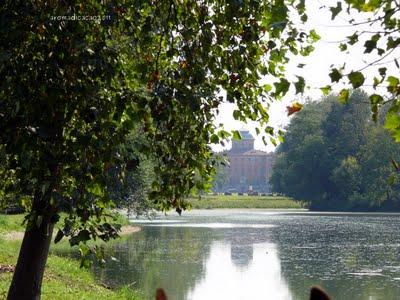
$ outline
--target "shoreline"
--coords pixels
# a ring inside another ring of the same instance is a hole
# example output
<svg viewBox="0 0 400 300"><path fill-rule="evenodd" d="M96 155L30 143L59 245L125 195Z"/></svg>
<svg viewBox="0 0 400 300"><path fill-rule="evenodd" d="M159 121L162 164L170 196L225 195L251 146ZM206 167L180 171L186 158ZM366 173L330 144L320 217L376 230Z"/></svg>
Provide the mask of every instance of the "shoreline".
<svg viewBox="0 0 400 300"><path fill-rule="evenodd" d="M24 231L9 231L0 235L0 237L5 239L6 240L11 241L22 240L24 235ZM138 232L142 229L141 228L137 226L131 225L125 225L121 227L121 231L119 233L120 236L122 236ZM53 239L56 233L57 232L53 232Z"/></svg>
<svg viewBox="0 0 400 300"><path fill-rule="evenodd" d="M144 300L143 293L140 291L128 286L122 286L118 288L110 289L100 283L90 269L80 268L80 264L78 259L57 253L56 251L50 251L47 261L44 276L42 290L42 300L84 299L109 300L131 299L134 300ZM21 242L24 234L22 225L23 215L0 215L0 299L6 299L15 266L17 260ZM140 227L126 225L121 227L120 237L137 232L141 229ZM70 249L66 240L63 245L56 245L62 249Z"/></svg>
<svg viewBox="0 0 400 300"><path fill-rule="evenodd" d="M122 237L122 235L126 235L139 232L142 229L138 226L132 225L124 225L123 227L122 225L121 231L119 233Z"/></svg>

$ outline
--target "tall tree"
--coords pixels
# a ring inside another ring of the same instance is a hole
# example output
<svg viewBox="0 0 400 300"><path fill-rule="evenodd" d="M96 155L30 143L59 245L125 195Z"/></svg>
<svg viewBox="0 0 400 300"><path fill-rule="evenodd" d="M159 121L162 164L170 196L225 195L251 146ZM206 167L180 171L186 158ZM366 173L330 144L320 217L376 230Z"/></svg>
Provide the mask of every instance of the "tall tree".
<svg viewBox="0 0 400 300"><path fill-rule="evenodd" d="M53 231L61 209L67 210L69 216L56 235L55 242L68 235L71 245L79 244L84 255L96 250L86 245L87 240L98 238L105 240L117 236L118 226L106 221L107 209L114 206L107 183L108 170L120 162L120 147L135 126L142 125L144 141L136 147L140 153L157 157L154 167L155 178L150 195L163 209L175 208L179 211L186 206L183 197L196 184L200 188L213 171L213 161L209 143L218 143L230 135L214 126L214 116L222 102L221 91L227 91L227 100L236 104L235 119L258 121L263 129L268 119L267 106L270 99L282 97L292 85L284 76L284 67L291 53L306 55L312 50L310 44L319 38L314 32L308 33L294 27L290 10L306 20L304 1L287 0L269 2L251 1L144 1L140 0L114 1L69 1L56 4L52 1L5 1L0 9L0 79L0 143L4 152L1 163L11 192L31 198L32 205L27 217L27 227L7 299L39 299L44 270ZM138 168L138 159L131 159L122 164L118 176L123 177L127 169ZM293 85L299 93L304 89L304 80L300 78ZM260 80L265 74L270 76L272 85L262 85ZM270 127L266 134L274 134Z"/></svg>
<svg viewBox="0 0 400 300"><path fill-rule="evenodd" d="M294 116L287 128L284 141L277 149L277 155L270 181L275 191L283 192L298 199L304 199L317 201L323 197L324 191L323 187L325 175L323 173L322 162L322 158L325 154L325 143L321 126L322 122L326 119L328 113L332 105L336 99L331 97L322 102L311 102L306 104L301 112Z"/></svg>
<svg viewBox="0 0 400 300"><path fill-rule="evenodd" d="M311 210L396 210L400 209L398 199L399 195L397 190L398 178L397 172L393 165L400 157L400 146L392 140L387 130L383 128L382 123L376 124L370 120L368 97L365 93L355 91L350 97L350 101L345 104L341 104L333 97L318 102L306 104L301 112L293 118L287 129L285 141L280 145L277 151L277 160L273 168L271 182L275 191L282 192L295 198L309 201Z"/></svg>
<svg viewBox="0 0 400 300"><path fill-rule="evenodd" d="M324 171L324 188L328 195L333 195L343 187L332 179L332 170L341 165L342 163L346 165L345 160L350 157L357 157L361 146L365 144L366 137L366 133L372 125L370 121L370 113L368 99L368 95L360 91L356 90L352 94L348 103L342 104L335 100L332 104L331 110L327 115L326 119L322 122L321 127L323 131L324 141L326 146L324 154L321 158ZM335 207L345 206L346 197L335 197L335 203L331 203Z"/></svg>

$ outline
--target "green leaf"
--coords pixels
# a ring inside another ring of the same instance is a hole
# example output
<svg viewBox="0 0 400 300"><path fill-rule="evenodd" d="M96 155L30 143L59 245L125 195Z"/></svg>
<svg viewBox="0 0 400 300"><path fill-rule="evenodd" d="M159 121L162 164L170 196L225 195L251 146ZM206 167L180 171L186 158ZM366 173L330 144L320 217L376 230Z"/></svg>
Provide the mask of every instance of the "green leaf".
<svg viewBox="0 0 400 300"><path fill-rule="evenodd" d="M320 88L320 89L325 96L326 96L330 93L332 88L330 87L332 86L328 85L327 86Z"/></svg>
<svg viewBox="0 0 400 300"><path fill-rule="evenodd" d="M392 93L396 93L399 85L399 78L393 76L389 76L387 79L387 81L389 84L387 90Z"/></svg>
<svg viewBox="0 0 400 300"><path fill-rule="evenodd" d="M340 103L345 104L348 102L349 98L349 90L347 89L342 89L339 94L338 99Z"/></svg>
<svg viewBox="0 0 400 300"><path fill-rule="evenodd" d="M375 10L384 4L382 2L381 0L370 0L361 5L361 10L365 12L371 12Z"/></svg>
<svg viewBox="0 0 400 300"><path fill-rule="evenodd" d="M380 34L376 34L372 36L371 39L366 41L364 45L365 49L364 53L371 53L377 46L377 42L378 42L380 38Z"/></svg>
<svg viewBox="0 0 400 300"><path fill-rule="evenodd" d="M357 88L363 85L363 84L365 80L364 75L360 72L351 72L348 76L348 78L353 87L353 88Z"/></svg>
<svg viewBox="0 0 400 300"><path fill-rule="evenodd" d="M394 131L398 129L400 125L400 118L399 113L395 110L390 109L386 116L385 124L385 128L391 131Z"/></svg>
<svg viewBox="0 0 400 300"><path fill-rule="evenodd" d="M221 130L219 131L218 132L218 137L221 137L219 138L224 139L230 137L230 133L225 130Z"/></svg>
<svg viewBox="0 0 400 300"><path fill-rule="evenodd" d="M284 141L284 137L282 135L278 135L278 139L280 143L283 143Z"/></svg>
<svg viewBox="0 0 400 300"><path fill-rule="evenodd" d="M58 230L58 231L55 237L54 242L55 244L59 242L64 236L64 234L62 230Z"/></svg>
<svg viewBox="0 0 400 300"><path fill-rule="evenodd" d="M233 139L237 140L241 140L242 138L240 132L238 130L234 130L233 129L232 134Z"/></svg>
<svg viewBox="0 0 400 300"><path fill-rule="evenodd" d="M371 104L381 104L384 100L382 96L377 94L374 94L370 96L369 97Z"/></svg>
<svg viewBox="0 0 400 300"><path fill-rule="evenodd" d="M263 85L263 88L265 92L270 92L272 90L272 86L270 84L267 84Z"/></svg>
<svg viewBox="0 0 400 300"><path fill-rule="evenodd" d="M382 82L376 77L375 76L373 80L374 84L373 82L373 88L376 89L376 87Z"/></svg>
<svg viewBox="0 0 400 300"><path fill-rule="evenodd" d="M216 144L220 143L219 142L219 138L217 134L213 134L210 139L211 143Z"/></svg>
<svg viewBox="0 0 400 300"><path fill-rule="evenodd" d="M376 48L377 44L377 42L372 40L367 40L364 45L365 48L364 53L370 53Z"/></svg>
<svg viewBox="0 0 400 300"><path fill-rule="evenodd" d="M356 32L350 36L347 37L349 41L348 40L348 44L353 45L357 43L358 42L359 34L358 36L357 32Z"/></svg>
<svg viewBox="0 0 400 300"><path fill-rule="evenodd" d="M341 2L337 2L337 3L336 7L330 7L330 10L332 15L331 16L331 20L334 20L338 14L342 11L342 4Z"/></svg>
<svg viewBox="0 0 400 300"><path fill-rule="evenodd" d="M347 50L347 44L343 43L342 42L339 46L340 51L341 51L343 52Z"/></svg>
<svg viewBox="0 0 400 300"><path fill-rule="evenodd" d="M391 36L388 37L387 46L387 50L393 49L398 47L400 44L400 38L394 38Z"/></svg>
<svg viewBox="0 0 400 300"><path fill-rule="evenodd" d="M335 68L334 69L333 68L329 74L330 77L332 82L339 82L339 81L342 77L343 76L339 70Z"/></svg>
<svg viewBox="0 0 400 300"><path fill-rule="evenodd" d="M299 76L297 76L298 80L295 84L296 94L303 93L304 91L305 85L305 81L303 77Z"/></svg>
<svg viewBox="0 0 400 300"><path fill-rule="evenodd" d="M235 120L239 120L241 117L241 112L238 110L234 110L233 112L233 116Z"/></svg>
<svg viewBox="0 0 400 300"><path fill-rule="evenodd" d="M84 229L79 232L78 235L72 237L69 242L71 246L77 245L81 242L85 242L89 240L90 240L90 232L88 230Z"/></svg>
<svg viewBox="0 0 400 300"><path fill-rule="evenodd" d="M385 67L380 68L378 70L379 74L383 77L387 75L386 74L387 68Z"/></svg>
<svg viewBox="0 0 400 300"><path fill-rule="evenodd" d="M302 56L306 56L310 55L314 50L316 48L312 45L309 45L304 47L303 47L300 52Z"/></svg>
<svg viewBox="0 0 400 300"><path fill-rule="evenodd" d="M320 40L321 38L313 28L310 32L310 36L313 42L316 42Z"/></svg>
<svg viewBox="0 0 400 300"><path fill-rule="evenodd" d="M285 78L281 78L279 82L275 83L274 82L275 90L275 96L278 97L284 96L287 92L289 90L290 84Z"/></svg>
<svg viewBox="0 0 400 300"><path fill-rule="evenodd" d="M371 104L372 118L374 122L377 122L378 118L378 107L380 104L384 102L384 100L382 96L378 94L374 94L370 96L369 95L369 99Z"/></svg>
<svg viewBox="0 0 400 300"><path fill-rule="evenodd" d="M274 133L274 128L270 126L267 126L264 131L268 134L271 135L275 134Z"/></svg>
<svg viewBox="0 0 400 300"><path fill-rule="evenodd" d="M270 50L275 48L276 47L276 43L272 40L269 40L267 43L268 49L270 49Z"/></svg>

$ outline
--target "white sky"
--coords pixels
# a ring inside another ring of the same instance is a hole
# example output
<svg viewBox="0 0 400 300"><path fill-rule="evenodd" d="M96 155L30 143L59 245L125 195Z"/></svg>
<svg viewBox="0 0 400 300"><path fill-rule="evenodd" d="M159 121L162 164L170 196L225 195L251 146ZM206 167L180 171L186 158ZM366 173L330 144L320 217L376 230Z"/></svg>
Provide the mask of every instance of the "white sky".
<svg viewBox="0 0 400 300"><path fill-rule="evenodd" d="M338 47L340 42L353 33L357 29L371 30L371 27L363 27L359 26L355 28L348 25L344 14L338 16L333 22L331 19L331 13L328 8L320 8L324 5L329 6L336 6L337 0L308 0L306 3L308 18L307 26L300 26L310 29L315 29L322 39L316 43L314 52L308 57L300 57L293 60L287 68L287 74L289 78L295 75L302 75L310 87L302 96L295 95L293 91L288 93L281 101L277 101L272 104L269 111L270 119L270 125L276 128L283 128L291 120L287 115L286 106L295 101L303 102L308 97L316 100L320 98L322 94L319 88L330 84L329 71L331 65L342 65L346 61L346 70L355 70L365 65L365 61L369 62L376 59L376 54L363 55L363 42L359 42L359 49L352 48L350 55L340 51ZM232 116L234 105L229 103L224 103L220 108L220 113L217 117L216 124L223 123L226 130L241 129L248 129L256 139L255 144L256 149L267 151L274 151L275 147L271 144L265 146L261 139L261 135L257 137L255 133L255 123L247 124L234 120ZM213 151L221 151L223 148L219 145L212 145ZM339 91L343 86L337 84L332 91ZM305 63L306 65L303 69L297 68L298 63ZM224 148L231 148L230 143ZM365 21L365 15L360 19ZM344 10L347 7L343 5ZM389 57L386 61L390 61ZM371 83L366 81L366 84Z"/></svg>

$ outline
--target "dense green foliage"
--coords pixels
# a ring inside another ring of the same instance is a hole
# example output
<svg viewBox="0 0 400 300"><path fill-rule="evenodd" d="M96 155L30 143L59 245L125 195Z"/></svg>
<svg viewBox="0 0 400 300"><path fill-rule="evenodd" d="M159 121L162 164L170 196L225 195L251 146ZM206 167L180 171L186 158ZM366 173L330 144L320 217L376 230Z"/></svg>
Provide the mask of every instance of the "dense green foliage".
<svg viewBox="0 0 400 300"><path fill-rule="evenodd" d="M387 130L383 128L382 122L375 123L370 120L368 97L364 92L355 91L347 104L339 104L336 97L330 96L318 102L311 102L305 105L303 110L294 117L288 127L284 143L279 146L271 180L274 190L295 198L309 201L311 210L387 210L400 209L400 198L397 171L393 164L400 159L400 146L393 141Z"/></svg>
<svg viewBox="0 0 400 300"><path fill-rule="evenodd" d="M152 202L149 196L153 179L156 175L154 169L156 162L156 158L150 154L144 155L138 149L139 145L143 143L142 130L134 130L127 137L125 142L118 147L118 160L107 170L106 183L107 189L110 193L110 197L115 205L119 208L127 209L129 214L137 214L135 215L148 214L153 210L159 208L156 204ZM124 170L124 176L120 176L120 170Z"/></svg>

